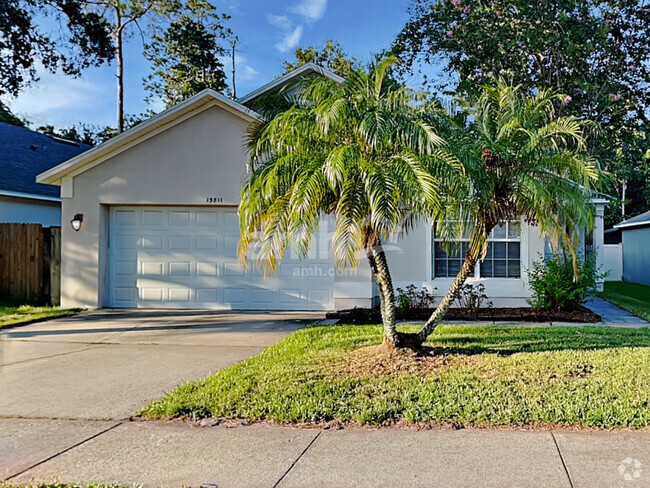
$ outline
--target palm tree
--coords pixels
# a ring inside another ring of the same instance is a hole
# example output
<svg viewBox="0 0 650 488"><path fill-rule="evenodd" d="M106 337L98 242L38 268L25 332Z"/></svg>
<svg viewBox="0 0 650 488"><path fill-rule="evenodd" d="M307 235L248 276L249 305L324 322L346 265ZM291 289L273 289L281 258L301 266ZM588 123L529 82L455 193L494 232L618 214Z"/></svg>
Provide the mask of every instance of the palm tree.
<svg viewBox="0 0 650 488"><path fill-rule="evenodd" d="M563 97L544 90L530 96L522 87L499 82L494 87L483 87L474 109L444 116L437 110L432 110L430 123L447 143L446 149L457 157L464 168L462 182L456 189L453 200L447 201L435 222L437 233L450 241L464 234L469 236L469 248L461 268L441 302L424 326L411 339L411 343L422 344L445 316L467 278L473 274L477 261L485 257L489 236L494 227L506 221L521 220L539 226L541 232L555 242L562 244L572 255L577 274L577 259L575 245L578 240L578 229L593 226L593 217L590 199L598 184L600 174L596 161L587 154L585 139L586 129L592 124L571 117L557 116L556 109L568 101Z"/></svg>
<svg viewBox="0 0 650 488"><path fill-rule="evenodd" d="M394 290L382 242L398 232L407 232L418 219L440 206L442 176L459 169L459 164L443 150L444 144L424 119L423 105L420 95L390 78L390 71L397 59L385 58L368 71L356 69L342 85L323 77L299 83L293 89L262 101L256 108L262 115L262 121L252 126L249 134L250 170L242 190L239 212L241 234L239 255L244 266L251 251L256 252L258 266L268 273L275 271L288 246L292 246L299 256L306 257L321 217L333 216L334 228L332 244L336 265L358 267L361 252L365 251L380 297L385 344L399 346L400 336L395 329L395 301Z"/></svg>

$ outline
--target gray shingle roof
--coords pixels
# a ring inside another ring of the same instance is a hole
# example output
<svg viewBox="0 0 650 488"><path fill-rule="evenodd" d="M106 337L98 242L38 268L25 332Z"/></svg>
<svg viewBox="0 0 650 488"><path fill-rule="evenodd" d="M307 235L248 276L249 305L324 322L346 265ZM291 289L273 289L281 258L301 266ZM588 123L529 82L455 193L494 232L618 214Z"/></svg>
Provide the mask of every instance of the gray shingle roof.
<svg viewBox="0 0 650 488"><path fill-rule="evenodd" d="M64 140L27 129L0 122L0 190L25 193L53 197L58 197L60 193L60 188L55 186L36 183L35 176L89 149L89 145Z"/></svg>
<svg viewBox="0 0 650 488"><path fill-rule="evenodd" d="M616 228L621 228L641 226L646 225L650 225L650 211L646 212L631 218L619 223L614 226Z"/></svg>

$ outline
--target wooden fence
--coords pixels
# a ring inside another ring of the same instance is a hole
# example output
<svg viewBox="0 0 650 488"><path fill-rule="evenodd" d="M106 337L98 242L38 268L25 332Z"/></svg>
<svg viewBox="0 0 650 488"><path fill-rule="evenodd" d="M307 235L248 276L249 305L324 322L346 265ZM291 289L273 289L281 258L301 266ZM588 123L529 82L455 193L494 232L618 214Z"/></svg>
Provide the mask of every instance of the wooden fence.
<svg viewBox="0 0 650 488"><path fill-rule="evenodd" d="M0 301L14 303L40 305L58 305L60 301L60 245L61 231L60 227L43 228L40 224L28 224L0 223Z"/></svg>

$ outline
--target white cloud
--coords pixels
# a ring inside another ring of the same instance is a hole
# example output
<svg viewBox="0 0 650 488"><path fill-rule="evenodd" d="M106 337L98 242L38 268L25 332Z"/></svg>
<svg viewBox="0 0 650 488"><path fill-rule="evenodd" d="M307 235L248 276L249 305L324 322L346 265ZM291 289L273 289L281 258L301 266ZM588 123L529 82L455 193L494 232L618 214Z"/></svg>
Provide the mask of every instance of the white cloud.
<svg viewBox="0 0 650 488"><path fill-rule="evenodd" d="M303 27L298 25L294 30L289 32L285 34L281 40L275 45L281 52L285 52L297 46L300 41L303 31Z"/></svg>
<svg viewBox="0 0 650 488"><path fill-rule="evenodd" d="M87 79L75 78L59 73L52 74L39 69L40 80L19 94L17 98L7 101L13 112L26 117L35 125L50 123L55 123L66 125L78 122L80 117L80 112L87 107L97 106L97 101L105 99L108 88L105 83L98 83Z"/></svg>
<svg viewBox="0 0 650 488"><path fill-rule="evenodd" d="M249 66L245 66L243 76L242 74L242 79L247 80L251 80L256 78L259 74L259 72L253 68Z"/></svg>
<svg viewBox="0 0 650 488"><path fill-rule="evenodd" d="M92 101L93 95L101 92L101 87L89 81L62 75L51 75L37 83L19 95L11 104L14 110L31 114L42 113L57 110L61 110Z"/></svg>
<svg viewBox="0 0 650 488"><path fill-rule="evenodd" d="M327 0L300 0L299 3L288 9L289 15L277 15L271 14L267 15L267 20L269 24L278 28L278 41L275 46L280 52L286 52L296 47L300 41L303 33L303 24L310 24L322 18L326 12L327 6Z"/></svg>
<svg viewBox="0 0 650 488"><path fill-rule="evenodd" d="M276 48L281 52L285 52L297 46L300 41L303 31L303 27L299 25L296 27L287 15L274 15L270 14L266 17L268 22L279 29L279 40L276 44Z"/></svg>
<svg viewBox="0 0 650 488"><path fill-rule="evenodd" d="M259 72L248 64L247 59L243 56L235 54L236 77L238 80L247 81L255 79L259 74ZM231 56L222 56L220 59L224 66L224 72L226 73L230 86L231 80L230 82L232 71L232 60Z"/></svg>
<svg viewBox="0 0 650 488"><path fill-rule="evenodd" d="M302 2L292 8L291 12L295 13L301 16L309 23L315 22L324 16L327 6L327 0L303 0Z"/></svg>
<svg viewBox="0 0 650 488"><path fill-rule="evenodd" d="M268 22L272 25L280 28L284 30L288 30L291 28L292 24L288 17L285 15L275 15L269 14L267 17Z"/></svg>

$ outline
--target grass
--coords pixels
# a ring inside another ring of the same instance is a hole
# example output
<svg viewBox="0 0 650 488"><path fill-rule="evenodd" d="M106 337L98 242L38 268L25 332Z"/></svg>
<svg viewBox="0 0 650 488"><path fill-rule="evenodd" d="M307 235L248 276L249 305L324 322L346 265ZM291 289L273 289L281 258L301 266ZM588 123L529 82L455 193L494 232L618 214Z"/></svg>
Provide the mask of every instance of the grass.
<svg viewBox="0 0 650 488"><path fill-rule="evenodd" d="M11 325L14 325L52 318L72 315L78 311L73 309L62 309L58 307L36 307L28 305L14 306L0 305L0 328Z"/></svg>
<svg viewBox="0 0 650 488"><path fill-rule="evenodd" d="M440 326L427 344L449 354L445 366L427 375L403 374L385 376L341 374L338 368L354 349L381 343L380 326L311 326L296 332L283 341L242 362L203 379L185 384L166 396L151 403L140 413L147 418L196 417L240 418L288 423L336 421L378 425L394 422L448 424L472 426L551 424L607 428L614 427L640 428L650 426L650 329L623 329L596 327L522 327Z"/></svg>
<svg viewBox="0 0 650 488"><path fill-rule="evenodd" d="M620 307L642 318L650 321L650 287L645 285L626 282L604 282L604 291L598 294L603 298Z"/></svg>

